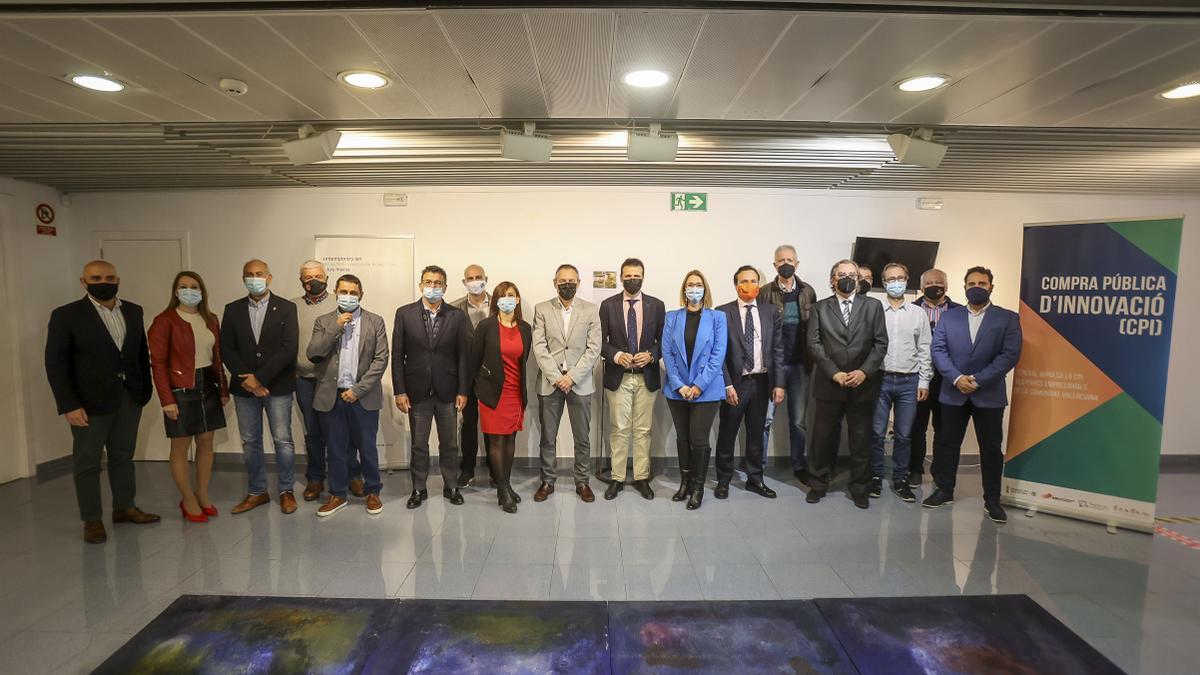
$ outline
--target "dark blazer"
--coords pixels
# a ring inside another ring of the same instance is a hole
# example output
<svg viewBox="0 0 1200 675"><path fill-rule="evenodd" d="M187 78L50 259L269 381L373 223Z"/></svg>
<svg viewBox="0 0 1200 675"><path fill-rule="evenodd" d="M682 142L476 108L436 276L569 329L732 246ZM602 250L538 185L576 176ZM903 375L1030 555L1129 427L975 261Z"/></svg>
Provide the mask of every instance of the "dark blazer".
<svg viewBox="0 0 1200 675"><path fill-rule="evenodd" d="M799 353L804 355L803 361L806 372L811 372L813 365L811 357L807 352L807 324L810 318L813 307L817 301L814 288L809 284L801 280L796 275L795 283L799 293L797 302L800 316L800 322L797 328L795 345L793 345L793 354ZM778 284L778 279L776 278L760 288L758 299L767 301L777 306L782 314L784 310L784 301L783 294Z"/></svg>
<svg viewBox="0 0 1200 675"><path fill-rule="evenodd" d="M882 304L876 299L861 295L856 297L852 305L849 327L843 323L839 296L835 295L816 302L808 326L808 346L814 361L813 387L814 397L819 400L862 402L878 399L882 381L880 372L888 345L887 329ZM866 381L856 388L845 388L833 381L832 376L838 372L849 372L861 369L867 376Z"/></svg>
<svg viewBox="0 0 1200 675"><path fill-rule="evenodd" d="M470 346L468 362L468 371L473 375L474 393L478 401L493 409L497 407L505 381L505 371L500 348L500 324L497 316L489 316L477 325ZM519 362L520 378L518 385L520 390L523 409L528 403L528 390L526 374L526 366L532 350L532 327L522 319L517 325L520 333L524 348Z"/></svg>
<svg viewBox="0 0 1200 675"><path fill-rule="evenodd" d="M467 363L467 346L471 331L469 320L464 312L443 301L439 312L439 330L436 343L431 344L426 333L423 314L425 310L422 299L396 309L392 342L392 369L393 393L397 395L406 394L413 405L433 394L442 403L453 403L457 395L467 395L471 379Z"/></svg>
<svg viewBox="0 0 1200 675"><path fill-rule="evenodd" d="M251 326L248 295L226 304L221 322L221 355L225 366L230 372L230 393L235 396L249 397L254 395L242 388L240 374L253 374L272 396L294 393L295 387L295 367L298 350L298 318L295 304L271 292L268 299L268 304L259 339L256 343Z"/></svg>
<svg viewBox="0 0 1200 675"><path fill-rule="evenodd" d="M939 398L940 403L963 406L969 399L975 406L982 408L1002 408L1008 405L1006 374L1015 367L1021 353L1023 337L1017 313L992 305L985 312L974 343L970 339L967 306L945 311L934 333L931 349L934 366L943 377ZM968 396L954 386L955 380L962 374L974 375L980 389Z"/></svg>
<svg viewBox="0 0 1200 675"><path fill-rule="evenodd" d="M653 360L642 369L647 390L655 391L660 388L661 373L658 364L661 358L661 346L666 310L663 302L642 292L642 300L644 304L640 340L640 344L634 348L629 345L626 328L626 306L623 292L601 301L600 310L602 341L601 353L604 361L603 374L603 385L606 390L617 391L625 369L614 361L618 351L633 354L644 351L650 352Z"/></svg>
<svg viewBox="0 0 1200 675"><path fill-rule="evenodd" d="M140 405L145 406L152 394L151 370L142 307L122 299L120 309L126 325L124 344L118 349L88 296L79 300L56 308L50 316L45 354L45 367L59 415L82 408L90 415L114 414L120 405L122 391L126 392Z"/></svg>
<svg viewBox="0 0 1200 675"><path fill-rule="evenodd" d="M782 318L779 308L771 302L757 301L756 328L761 334L764 365L767 369L770 387L784 387L783 372L785 366L782 339ZM727 326L728 345L725 353L724 380L725 386L739 386L742 380L743 360L745 355L740 304L736 300L716 308L725 314Z"/></svg>

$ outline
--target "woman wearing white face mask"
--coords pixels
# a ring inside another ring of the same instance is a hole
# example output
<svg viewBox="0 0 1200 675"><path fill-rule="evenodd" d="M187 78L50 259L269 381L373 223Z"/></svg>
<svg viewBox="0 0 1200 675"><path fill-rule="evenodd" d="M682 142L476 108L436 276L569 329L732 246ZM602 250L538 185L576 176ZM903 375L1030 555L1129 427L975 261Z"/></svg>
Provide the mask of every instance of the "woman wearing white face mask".
<svg viewBox="0 0 1200 675"><path fill-rule="evenodd" d="M498 504L508 513L515 513L520 499L510 484L517 432L523 429L524 410L527 405L526 366L532 347L532 327L522 319L519 290L513 283L505 281L496 286L492 295L492 315L480 322L471 341L468 368L473 375L475 395L479 402L480 428L484 435L489 462L497 489Z"/></svg>
<svg viewBox="0 0 1200 675"><path fill-rule="evenodd" d="M229 400L227 380L221 362L218 318L209 309L204 281L194 272L184 271L176 274L168 307L154 319L148 331L152 376L163 410L167 436L171 439L170 464L172 476L181 495L181 515L190 522L203 522L218 514L208 495L213 463L213 432L226 426L223 407ZM194 490L189 481L188 451L194 440L196 447L196 477Z"/></svg>

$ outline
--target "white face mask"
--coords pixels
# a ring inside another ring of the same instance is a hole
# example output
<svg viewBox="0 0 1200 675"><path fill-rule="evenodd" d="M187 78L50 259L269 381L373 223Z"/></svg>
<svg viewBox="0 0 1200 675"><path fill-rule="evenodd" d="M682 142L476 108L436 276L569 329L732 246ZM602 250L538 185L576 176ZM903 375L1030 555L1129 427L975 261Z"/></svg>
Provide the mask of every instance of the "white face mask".
<svg viewBox="0 0 1200 675"><path fill-rule="evenodd" d="M483 294L486 287L486 280L475 280L464 283L469 294L474 295L479 295Z"/></svg>

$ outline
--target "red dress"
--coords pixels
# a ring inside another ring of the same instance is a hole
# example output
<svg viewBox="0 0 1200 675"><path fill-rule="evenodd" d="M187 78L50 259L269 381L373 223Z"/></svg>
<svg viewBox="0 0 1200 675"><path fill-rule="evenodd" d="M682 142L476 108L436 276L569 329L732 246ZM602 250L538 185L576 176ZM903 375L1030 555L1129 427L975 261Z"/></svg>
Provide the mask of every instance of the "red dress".
<svg viewBox="0 0 1200 675"><path fill-rule="evenodd" d="M523 419L524 407L522 403L520 364L524 349L522 337L518 326L508 327L500 325L500 349L504 370L504 382L497 406L494 410L480 401L479 406L480 429L484 434L503 435L515 433L523 429Z"/></svg>

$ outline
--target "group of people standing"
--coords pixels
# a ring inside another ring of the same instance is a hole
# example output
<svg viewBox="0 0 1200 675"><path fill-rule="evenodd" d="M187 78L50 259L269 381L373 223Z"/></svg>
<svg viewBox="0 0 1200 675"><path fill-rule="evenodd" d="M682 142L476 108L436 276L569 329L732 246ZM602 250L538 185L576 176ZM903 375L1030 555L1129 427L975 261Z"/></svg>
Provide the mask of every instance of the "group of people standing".
<svg viewBox="0 0 1200 675"><path fill-rule="evenodd" d="M213 463L213 433L225 426L224 406L234 399L248 483L247 496L230 511L236 515L271 502L264 456L264 415L274 447L279 508L287 515L296 511L291 407L301 409L308 460L303 500L325 499L316 516L329 517L358 497L371 515L384 509L376 438L383 401L382 379L390 359L394 405L409 418L413 490L405 506L415 510L428 498L431 430L437 425L443 496L452 506L465 503L461 491L475 480L480 432L499 508L514 513L522 497L510 485L517 438L529 402L528 363L536 361L541 480L532 500L542 503L555 491L558 431L565 407L572 424L575 492L584 503L596 500L590 486L593 370L601 359L613 468L603 497L615 500L626 485L628 460L632 457L633 487L645 500L656 496L649 482L652 409L662 388L676 432L681 481L671 500L700 509L712 456L711 429L718 419L715 498L726 499L737 468L745 472L745 490L774 499L762 476L772 421L786 403L792 470L815 504L829 491L844 422L850 446L849 497L862 509L882 493L889 419L893 438L892 492L912 503L924 469L928 420L935 422L934 491L923 503L930 508L952 503L960 448L969 419L979 439L987 514L1004 523L999 497L1005 377L1020 355L1021 335L1016 313L991 305L992 272L971 267L964 278L967 306L949 300L945 273L933 268L920 275L921 298L907 301L908 269L895 262L883 268L885 301L869 297L873 271L846 259L833 265L828 283L834 294L818 302L814 288L796 277L797 249L785 244L774 251L775 278L764 284L756 267L744 264L732 276L737 299L714 309L710 283L698 269L683 275L676 310L642 291L645 265L633 257L620 264L621 291L598 304L579 298L580 271L568 263L555 269L553 298L537 304L528 323L517 286L505 280L489 292L486 271L477 264L464 270L465 297L446 303L447 271L433 264L420 271L420 299L395 310L390 343L384 318L364 308L364 283L351 273L330 282L323 264L311 259L299 267L302 295L290 301L271 292L272 274L266 262L251 259L241 270L247 295L227 304L218 321L201 275L185 270L174 277L169 304L144 333L142 308L117 298L120 276L106 260L87 263L80 281L88 296L52 312L45 364L58 409L72 427L75 484L86 541L105 541L100 494L101 450L107 450L114 522L151 523L160 517L136 508L133 457L141 408L158 392L183 519L201 523L219 514L208 495ZM735 466L735 444L740 428L747 432L741 465ZM195 476L189 474L188 453L195 446ZM805 422L812 401L812 435Z"/></svg>

